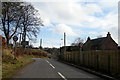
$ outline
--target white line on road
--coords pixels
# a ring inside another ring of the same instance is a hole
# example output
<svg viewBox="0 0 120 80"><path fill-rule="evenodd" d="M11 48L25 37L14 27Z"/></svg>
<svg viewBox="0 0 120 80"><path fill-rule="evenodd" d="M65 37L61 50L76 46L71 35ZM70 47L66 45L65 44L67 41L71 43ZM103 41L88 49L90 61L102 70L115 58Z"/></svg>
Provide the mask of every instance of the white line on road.
<svg viewBox="0 0 120 80"><path fill-rule="evenodd" d="M50 62L46 60L47 64L48 62L49 64L52 68L55 68Z"/></svg>
<svg viewBox="0 0 120 80"><path fill-rule="evenodd" d="M58 73L64 80L68 80L59 72Z"/></svg>
<svg viewBox="0 0 120 80"><path fill-rule="evenodd" d="M46 60L48 63L50 62Z"/></svg>
<svg viewBox="0 0 120 80"><path fill-rule="evenodd" d="M56 68L51 64L49 65L53 68Z"/></svg>

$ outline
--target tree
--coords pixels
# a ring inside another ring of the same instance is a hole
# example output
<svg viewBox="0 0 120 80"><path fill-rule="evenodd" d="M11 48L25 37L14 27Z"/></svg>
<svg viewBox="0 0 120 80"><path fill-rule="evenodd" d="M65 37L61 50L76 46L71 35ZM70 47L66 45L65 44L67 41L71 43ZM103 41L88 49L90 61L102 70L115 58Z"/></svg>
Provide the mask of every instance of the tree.
<svg viewBox="0 0 120 80"><path fill-rule="evenodd" d="M22 41L26 41L26 37L27 37L31 40L33 36L36 37L37 37L37 33L39 32L40 28L39 26L43 26L41 18L38 16L39 14L37 10L30 4L26 3L27 4L23 4L23 14L21 22L22 34Z"/></svg>
<svg viewBox="0 0 120 80"><path fill-rule="evenodd" d="M17 3L19 2L2 2L2 15L0 17L0 22L1 22L0 26L1 24L0 28L4 33L7 43L7 45L9 45L9 41L17 31L17 30L19 26L20 21L22 14L21 13L21 9L22 9L20 5L22 2Z"/></svg>
<svg viewBox="0 0 120 80"><path fill-rule="evenodd" d="M75 41L70 45L73 46L78 46L82 47L83 43L83 39L82 39L79 37L75 39Z"/></svg>
<svg viewBox="0 0 120 80"><path fill-rule="evenodd" d="M9 44L9 40L16 34L22 34L22 41L26 41L26 35L30 40L32 36L33 36L37 37L37 33L38 33L40 29L39 25L42 26L43 26L42 21L40 17L38 17L38 11L30 4L23 2L2 2L2 14L0 18L1 25L0 29L3 31L7 41L7 45Z"/></svg>
<svg viewBox="0 0 120 80"><path fill-rule="evenodd" d="M102 38L102 35L98 35L97 38Z"/></svg>

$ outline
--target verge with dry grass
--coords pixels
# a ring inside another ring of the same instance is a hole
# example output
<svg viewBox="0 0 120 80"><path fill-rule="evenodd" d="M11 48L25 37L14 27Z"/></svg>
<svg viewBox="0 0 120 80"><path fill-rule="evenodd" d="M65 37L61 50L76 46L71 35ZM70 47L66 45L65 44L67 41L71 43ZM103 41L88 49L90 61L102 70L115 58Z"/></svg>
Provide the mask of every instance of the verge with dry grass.
<svg viewBox="0 0 120 80"><path fill-rule="evenodd" d="M14 53L13 49L3 49L2 54L2 78L10 78L11 77L18 71L27 64L32 62L35 61L31 58L46 58L51 56L51 55L44 51L39 49L28 49L30 48L26 49L22 48L17 48L16 53L16 59L14 59Z"/></svg>

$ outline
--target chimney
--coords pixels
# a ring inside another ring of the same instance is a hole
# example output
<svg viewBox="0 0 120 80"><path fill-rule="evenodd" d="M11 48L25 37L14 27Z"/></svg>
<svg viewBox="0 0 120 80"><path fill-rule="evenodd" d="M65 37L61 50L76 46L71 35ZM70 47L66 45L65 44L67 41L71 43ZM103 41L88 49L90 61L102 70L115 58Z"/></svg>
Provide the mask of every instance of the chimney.
<svg viewBox="0 0 120 80"><path fill-rule="evenodd" d="M110 31L109 33L108 31L107 37L111 37Z"/></svg>
<svg viewBox="0 0 120 80"><path fill-rule="evenodd" d="M90 37L88 37L87 40L88 42L90 39Z"/></svg>

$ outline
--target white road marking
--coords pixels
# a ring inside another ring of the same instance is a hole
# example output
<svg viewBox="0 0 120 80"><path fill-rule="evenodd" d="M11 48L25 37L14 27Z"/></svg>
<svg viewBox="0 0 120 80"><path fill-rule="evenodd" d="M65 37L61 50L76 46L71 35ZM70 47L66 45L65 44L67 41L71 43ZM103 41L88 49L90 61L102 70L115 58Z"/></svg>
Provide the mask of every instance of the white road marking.
<svg viewBox="0 0 120 80"><path fill-rule="evenodd" d="M46 60L47 64L48 62L49 64L52 68L55 68L50 62Z"/></svg>
<svg viewBox="0 0 120 80"><path fill-rule="evenodd" d="M64 80L68 80L59 72L58 73Z"/></svg>
<svg viewBox="0 0 120 80"><path fill-rule="evenodd" d="M49 65L53 68L56 68L51 64Z"/></svg>
<svg viewBox="0 0 120 80"><path fill-rule="evenodd" d="M46 60L48 63L50 62Z"/></svg>

